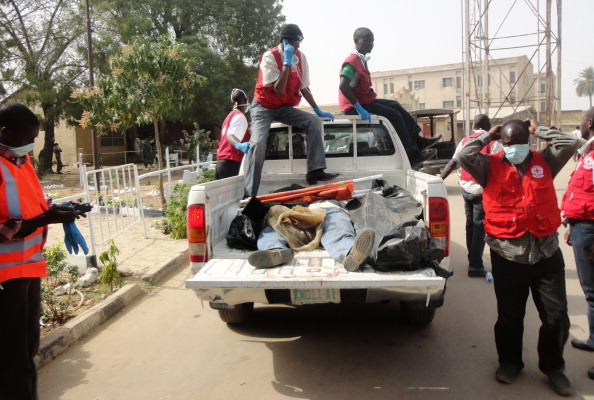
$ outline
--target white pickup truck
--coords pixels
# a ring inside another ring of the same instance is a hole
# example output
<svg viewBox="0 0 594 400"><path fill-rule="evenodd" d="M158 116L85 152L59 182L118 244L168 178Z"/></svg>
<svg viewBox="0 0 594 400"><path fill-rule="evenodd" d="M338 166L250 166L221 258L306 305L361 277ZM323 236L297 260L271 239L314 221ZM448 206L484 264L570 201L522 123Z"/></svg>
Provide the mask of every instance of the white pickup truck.
<svg viewBox="0 0 594 400"><path fill-rule="evenodd" d="M218 310L221 319L229 324L247 321L253 311L254 303L299 305L317 303L367 303L391 301L399 302L401 310L410 323L427 324L433 320L435 310L443 304L447 278L438 276L432 268L403 272L379 272L367 265L355 272L348 272L322 248L309 252L298 252L290 263L272 269L255 269L248 262L249 251L228 248L225 237L231 222L238 212L244 191L244 175L196 185L191 189L188 199L188 235L191 266L193 277L186 280L186 287L194 290L198 297L209 302L211 307ZM355 117L340 116L336 121L323 123L324 140L326 152L327 171L340 172L342 180L352 179L381 174L390 185L397 185L408 190L423 205L425 222L433 235L445 250L445 257L439 265L449 272L449 250L450 232L449 209L445 184L441 178L413 170L396 132L388 120L374 115L370 123ZM275 123L271 127L267 148L267 153L259 193L264 194L295 183L306 187L306 157L304 149L304 132L290 126ZM371 182L355 184L355 190L371 189ZM355 137L357 146L351 145Z"/></svg>

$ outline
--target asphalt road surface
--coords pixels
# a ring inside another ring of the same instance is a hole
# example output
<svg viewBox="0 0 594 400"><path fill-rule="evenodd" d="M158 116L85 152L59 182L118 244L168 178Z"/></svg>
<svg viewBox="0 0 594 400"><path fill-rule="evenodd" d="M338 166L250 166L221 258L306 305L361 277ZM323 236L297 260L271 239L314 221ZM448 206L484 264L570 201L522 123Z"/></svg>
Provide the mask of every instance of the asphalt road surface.
<svg viewBox="0 0 594 400"><path fill-rule="evenodd" d="M445 303L428 327L409 326L399 318L397 305L328 305L293 308L281 306L257 306L253 321L242 326L229 326L219 320L218 313L199 301L192 291L184 289L184 280L188 275L187 268L175 275L151 296L145 297L118 315L85 340L75 345L41 370L39 376L41 400L65 399L84 400L146 400L305 399L320 400L343 399L552 399L560 398L548 386L545 376L538 370L536 344L540 322L533 304L529 301L525 327L524 346L525 369L513 385L503 385L494 380L497 361L493 332L496 310L493 286L481 278L467 278L463 204L456 176L447 178L452 224L452 263L456 274L449 280ZM587 331L586 304L578 282L571 248L562 244L565 259L571 326L570 337L585 338ZM594 365L594 354L574 349L568 344L565 353L568 375L574 386L576 399L594 399L594 383L585 372ZM556 180L559 198L565 189L572 161ZM487 246L485 253L486 266L490 266Z"/></svg>

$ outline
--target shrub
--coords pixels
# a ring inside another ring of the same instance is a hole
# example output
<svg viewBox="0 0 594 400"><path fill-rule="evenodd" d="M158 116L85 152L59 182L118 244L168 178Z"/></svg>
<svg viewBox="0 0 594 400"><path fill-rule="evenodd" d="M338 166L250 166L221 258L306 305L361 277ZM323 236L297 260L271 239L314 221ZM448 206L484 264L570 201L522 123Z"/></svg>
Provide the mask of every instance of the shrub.
<svg viewBox="0 0 594 400"><path fill-rule="evenodd" d="M61 323L68 319L68 313L72 305L74 291L72 288L73 284L79 276L78 267L66 263L66 253L62 247L62 243L58 243L44 250L43 254L47 264L47 276L42 279L41 292L41 297L42 315L46 321L51 322ZM62 285L71 283L64 295L56 293L54 289L58 286Z"/></svg>
<svg viewBox="0 0 594 400"><path fill-rule="evenodd" d="M110 239L108 249L100 254L99 259L103 266L102 270L98 276L100 288L101 287L109 286L112 292L114 287L121 287L124 282L122 277L117 270L117 258L116 256L120 254L120 250L115 245L114 241Z"/></svg>

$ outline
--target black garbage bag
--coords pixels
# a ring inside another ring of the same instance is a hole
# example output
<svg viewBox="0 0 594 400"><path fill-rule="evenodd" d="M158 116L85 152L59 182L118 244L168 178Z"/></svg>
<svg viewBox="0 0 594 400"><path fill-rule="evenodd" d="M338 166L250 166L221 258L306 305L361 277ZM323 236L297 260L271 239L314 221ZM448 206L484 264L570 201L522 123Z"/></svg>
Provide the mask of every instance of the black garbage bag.
<svg viewBox="0 0 594 400"><path fill-rule="evenodd" d="M434 259L438 263L444 258L444 251L430 234L422 221L416 226L408 226L397 229L392 235L384 236L377 250L377 256L375 260L369 260L370 265L380 271L412 271L429 266L434 267Z"/></svg>
<svg viewBox="0 0 594 400"><path fill-rule="evenodd" d="M257 250L257 239L260 232L257 224L253 223L251 218L241 213L239 213L232 221L226 237L227 245L232 248L246 250Z"/></svg>
<svg viewBox="0 0 594 400"><path fill-rule="evenodd" d="M405 271L414 270L435 264L432 260L441 261L445 254L421 221L423 213L423 206L406 190L397 186L383 187L382 194L371 192L367 194L361 199L355 199L348 203L346 207L357 231L366 228L372 228L375 232L375 245L367 261L371 266L381 271Z"/></svg>

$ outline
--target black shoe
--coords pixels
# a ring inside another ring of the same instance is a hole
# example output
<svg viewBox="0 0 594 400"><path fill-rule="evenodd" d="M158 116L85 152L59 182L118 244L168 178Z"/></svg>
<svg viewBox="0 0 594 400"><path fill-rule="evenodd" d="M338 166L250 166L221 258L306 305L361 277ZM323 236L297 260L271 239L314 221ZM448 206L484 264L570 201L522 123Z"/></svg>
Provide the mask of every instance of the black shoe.
<svg viewBox="0 0 594 400"><path fill-rule="evenodd" d="M431 158L436 155L437 151L435 149L431 149L426 151L417 153L415 155L411 156L409 162L410 160L411 167L414 167Z"/></svg>
<svg viewBox="0 0 594 400"><path fill-rule="evenodd" d="M590 379L594 379L594 367L587 371L588 376Z"/></svg>
<svg viewBox="0 0 594 400"><path fill-rule="evenodd" d="M315 184L319 181L329 181L341 174L337 173L327 173L322 169L317 169L319 170L315 170L307 172L306 179L308 184L311 185Z"/></svg>
<svg viewBox="0 0 594 400"><path fill-rule="evenodd" d="M262 250L256 251L250 254L248 258L249 264L253 266L257 269L267 268L271 268L288 262L293 259L293 251L290 249L277 249L273 250Z"/></svg>
<svg viewBox="0 0 594 400"><path fill-rule="evenodd" d="M480 269L474 268L469 268L468 271L468 277L480 277L478 278L486 277L486 272L487 272L484 268Z"/></svg>
<svg viewBox="0 0 594 400"><path fill-rule="evenodd" d="M571 341L571 345L575 348L582 350L593 352L594 352L594 347L590 346L586 341L582 341L577 339L572 339Z"/></svg>
<svg viewBox="0 0 594 400"><path fill-rule="evenodd" d="M496 380L501 383L509 384L513 383L519 374L522 369L512 365L506 364L500 364L496 371Z"/></svg>
<svg viewBox="0 0 594 400"><path fill-rule="evenodd" d="M419 137L419 139L417 142L418 148L419 146L420 151L423 151L428 149L436 145L441 139L443 135L439 134L438 136L431 138L423 138Z"/></svg>
<svg viewBox="0 0 594 400"><path fill-rule="evenodd" d="M562 370L557 370L546 373L550 384L555 392L562 396L570 396L572 393L571 383Z"/></svg>

